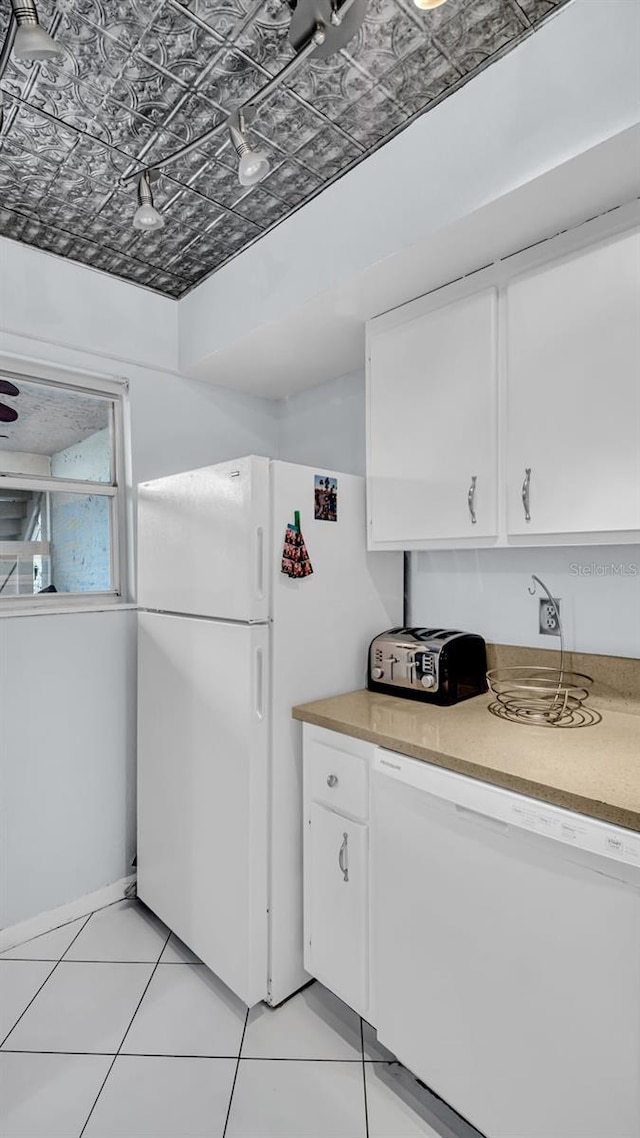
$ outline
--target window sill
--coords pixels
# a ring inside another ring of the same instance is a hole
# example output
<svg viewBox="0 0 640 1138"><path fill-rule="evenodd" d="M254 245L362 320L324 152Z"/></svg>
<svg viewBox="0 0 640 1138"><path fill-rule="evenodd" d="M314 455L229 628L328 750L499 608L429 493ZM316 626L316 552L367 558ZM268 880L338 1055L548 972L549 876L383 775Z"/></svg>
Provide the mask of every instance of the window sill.
<svg viewBox="0 0 640 1138"><path fill-rule="evenodd" d="M67 603L60 603L52 606L38 605L8 605L5 610L0 603L0 618L45 616L105 612L117 612L137 610L138 605L134 603L97 601L93 603L81 604Z"/></svg>

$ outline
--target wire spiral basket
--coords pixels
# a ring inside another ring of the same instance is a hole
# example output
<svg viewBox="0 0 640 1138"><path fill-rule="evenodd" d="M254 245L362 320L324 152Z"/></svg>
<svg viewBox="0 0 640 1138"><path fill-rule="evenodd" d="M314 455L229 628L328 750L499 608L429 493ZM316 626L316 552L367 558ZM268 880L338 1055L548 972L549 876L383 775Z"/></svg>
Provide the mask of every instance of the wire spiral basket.
<svg viewBox="0 0 640 1138"><path fill-rule="evenodd" d="M566 669L563 631L558 608L546 585L534 575L534 587L529 589L529 593L535 594L535 585L539 584L545 592L555 612L561 639L560 664L559 668L518 666L493 669L487 672L488 686L494 698L488 710L497 717L517 723L550 727L576 727L591 726L601 721L601 714L585 706L593 681L588 675Z"/></svg>

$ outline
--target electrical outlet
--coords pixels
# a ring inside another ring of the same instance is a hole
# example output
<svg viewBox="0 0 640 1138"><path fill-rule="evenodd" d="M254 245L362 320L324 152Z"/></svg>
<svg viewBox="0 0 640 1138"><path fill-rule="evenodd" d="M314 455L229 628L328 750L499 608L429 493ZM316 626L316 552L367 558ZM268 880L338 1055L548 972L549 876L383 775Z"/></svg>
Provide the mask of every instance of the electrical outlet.
<svg viewBox="0 0 640 1138"><path fill-rule="evenodd" d="M554 606L547 598L541 598L539 604L539 631L541 634L548 635L560 636L560 627L558 617L560 610L560 600L554 597Z"/></svg>

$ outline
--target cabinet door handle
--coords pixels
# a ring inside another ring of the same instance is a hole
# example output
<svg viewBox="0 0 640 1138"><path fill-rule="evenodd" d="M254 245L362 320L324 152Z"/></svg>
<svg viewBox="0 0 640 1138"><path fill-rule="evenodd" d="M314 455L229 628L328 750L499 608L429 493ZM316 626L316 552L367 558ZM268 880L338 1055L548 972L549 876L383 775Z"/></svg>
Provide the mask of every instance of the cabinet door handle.
<svg viewBox="0 0 640 1138"><path fill-rule="evenodd" d="M468 507L472 524L476 524L477 520L475 508L475 496L476 492L477 476L473 475L471 479L471 482L468 493Z"/></svg>
<svg viewBox="0 0 640 1138"><path fill-rule="evenodd" d="M349 878L348 863L347 859L348 855L348 836L347 832L343 832L343 840L339 850L338 859L340 871L342 872L344 881L348 882Z"/></svg>
<svg viewBox="0 0 640 1138"><path fill-rule="evenodd" d="M338 782L338 777L334 774L329 774L327 777L327 785L331 788L335 787Z"/></svg>
<svg viewBox="0 0 640 1138"><path fill-rule="evenodd" d="M524 510L525 520L527 522L531 521L530 508L530 490L531 468L525 468L525 477L522 486L522 501Z"/></svg>

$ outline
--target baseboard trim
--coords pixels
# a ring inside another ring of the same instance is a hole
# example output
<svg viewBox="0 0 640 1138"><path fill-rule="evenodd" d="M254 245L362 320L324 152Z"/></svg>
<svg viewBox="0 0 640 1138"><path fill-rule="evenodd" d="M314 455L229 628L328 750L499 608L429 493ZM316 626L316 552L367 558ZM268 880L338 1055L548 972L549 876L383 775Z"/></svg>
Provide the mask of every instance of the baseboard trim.
<svg viewBox="0 0 640 1138"><path fill-rule="evenodd" d="M90 894L84 896L45 913L0 930L0 953L31 939L124 898L126 889L137 879L135 874L123 878Z"/></svg>

